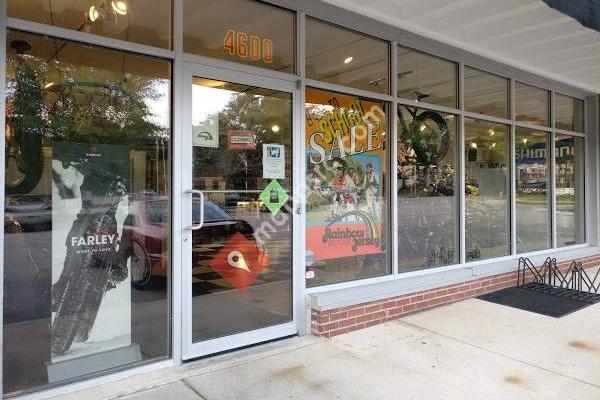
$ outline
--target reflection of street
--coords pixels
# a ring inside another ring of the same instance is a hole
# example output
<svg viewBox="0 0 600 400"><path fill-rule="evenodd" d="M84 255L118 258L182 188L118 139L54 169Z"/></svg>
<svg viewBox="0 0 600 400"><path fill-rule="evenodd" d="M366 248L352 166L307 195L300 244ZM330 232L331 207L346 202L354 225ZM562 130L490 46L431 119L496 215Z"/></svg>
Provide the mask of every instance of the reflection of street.
<svg viewBox="0 0 600 400"><path fill-rule="evenodd" d="M467 198L465 214L466 227L466 260L470 261L506 255L510 253L510 226L508 204L507 198L496 198L471 196Z"/></svg>
<svg viewBox="0 0 600 400"><path fill-rule="evenodd" d="M273 282L263 282L252 286L243 294L233 289L219 292L206 296L197 296L192 299L193 310L192 333L194 341L198 341L225 336L288 322L292 320L292 283L290 278ZM218 319L218 323L214 322Z"/></svg>
<svg viewBox="0 0 600 400"><path fill-rule="evenodd" d="M193 244L194 264L192 270L193 341L198 341L225 336L292 321L292 307L291 303L292 283L291 216L285 208L275 215L260 205L256 194L240 195L244 200L227 204L217 203L218 196L211 196L211 191L205 191L207 197L215 207L221 210L221 224L230 221L221 228L210 230L205 215L205 227L195 233ZM238 279L227 278L227 272L215 267L219 265L217 258L223 256L222 251L230 246L233 236L243 234L245 246L255 246L266 254L265 258L269 262L258 275L254 269L260 261L252 259L248 250L244 251L243 245L238 250L250 268L246 269L235 268L235 275ZM243 287L234 287L235 281L244 282ZM247 273L249 281L244 278Z"/></svg>
<svg viewBox="0 0 600 400"><path fill-rule="evenodd" d="M516 205L516 223L517 245L517 252L522 253L530 251L536 251L550 248L550 227L549 200L546 195L543 193L538 195L529 195L523 198L517 198Z"/></svg>
<svg viewBox="0 0 600 400"><path fill-rule="evenodd" d="M239 222L218 230L214 230L219 236L214 235L210 237L201 232L209 227L201 229L197 235L199 240L194 240L194 250L195 261L193 269L194 296L232 288L226 281L209 266L212 259L227 243L230 238L236 233L242 233L253 243L268 255L268 265L253 284L257 285L268 282L289 280L292 274L291 241L291 214L280 212L276 218L268 211L248 205L227 206L223 205L223 209L227 214L229 221L243 221L243 226L248 227L242 230Z"/></svg>
<svg viewBox="0 0 600 400"><path fill-rule="evenodd" d="M5 233L5 247L13 249L5 252L5 268L4 353L4 371L5 391L9 392L25 386L47 384L46 364L50 361L50 319L51 267L50 263L51 239L51 230L41 232ZM165 279L156 279L151 285L143 290L131 289L132 301L132 342L142 345L144 359L152 357L161 357L168 353L168 320L169 306L167 298L167 283Z"/></svg>
<svg viewBox="0 0 600 400"><path fill-rule="evenodd" d="M4 389L8 392L30 385L46 384L46 374L45 363L50 361L50 305L51 287L50 283L51 269L50 259L51 243L51 231L12 233L5 229L4 292L4 360Z"/></svg>
<svg viewBox="0 0 600 400"><path fill-rule="evenodd" d="M456 263L458 260L456 214L456 206L453 196L435 196L431 197L398 197L398 224L399 262L400 270L404 272L425 268Z"/></svg>
<svg viewBox="0 0 600 400"><path fill-rule="evenodd" d="M558 200L556 207L556 224L557 234L559 231L559 245L572 245L583 242L583 238L578 238L577 232L578 230L576 223L577 208L574 200L572 201L562 201Z"/></svg>

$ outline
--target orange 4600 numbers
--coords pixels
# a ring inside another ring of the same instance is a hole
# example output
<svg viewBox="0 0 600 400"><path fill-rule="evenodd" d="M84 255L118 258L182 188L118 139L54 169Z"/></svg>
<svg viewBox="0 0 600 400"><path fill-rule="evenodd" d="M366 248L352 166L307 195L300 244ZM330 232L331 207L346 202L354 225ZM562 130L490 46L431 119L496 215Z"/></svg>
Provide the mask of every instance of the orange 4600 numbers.
<svg viewBox="0 0 600 400"><path fill-rule="evenodd" d="M237 32L229 28L224 38L224 48L230 55L245 59L249 59L253 61L262 61L269 64L273 62L273 44L272 40L261 37L257 35L250 35L244 32Z"/></svg>

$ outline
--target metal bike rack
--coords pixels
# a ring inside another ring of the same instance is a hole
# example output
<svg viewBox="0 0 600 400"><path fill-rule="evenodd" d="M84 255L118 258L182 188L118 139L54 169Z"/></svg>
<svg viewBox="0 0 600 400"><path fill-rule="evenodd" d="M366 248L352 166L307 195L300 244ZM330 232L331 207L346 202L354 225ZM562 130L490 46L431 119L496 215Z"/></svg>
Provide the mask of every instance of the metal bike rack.
<svg viewBox="0 0 600 400"><path fill-rule="evenodd" d="M596 273L594 277L590 276L584 268L581 262L572 261L567 271L563 273L558 267L556 259L548 257L540 267L536 266L528 257L521 257L519 260L518 271L518 281L517 286L522 288L560 297L586 302L592 304L600 303L600 268Z"/></svg>

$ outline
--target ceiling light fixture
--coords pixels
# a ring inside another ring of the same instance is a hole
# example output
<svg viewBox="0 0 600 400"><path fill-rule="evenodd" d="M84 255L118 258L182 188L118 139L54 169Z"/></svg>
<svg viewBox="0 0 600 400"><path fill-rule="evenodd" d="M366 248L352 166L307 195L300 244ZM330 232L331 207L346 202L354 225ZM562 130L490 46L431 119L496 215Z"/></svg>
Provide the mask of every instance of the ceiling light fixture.
<svg viewBox="0 0 600 400"><path fill-rule="evenodd" d="M47 89L51 87L56 83L52 81L53 82L48 82L44 87L44 89Z"/></svg>
<svg viewBox="0 0 600 400"><path fill-rule="evenodd" d="M272 131L276 133L279 132L280 128L278 125L273 125L271 128Z"/></svg>
<svg viewBox="0 0 600 400"><path fill-rule="evenodd" d="M477 149L478 146L477 145L474 141L472 144L471 142L471 148L476 149Z"/></svg>
<svg viewBox="0 0 600 400"><path fill-rule="evenodd" d="M89 8L88 13L88 17L91 22L95 22L99 18L100 14L96 6L93 5Z"/></svg>
<svg viewBox="0 0 600 400"><path fill-rule="evenodd" d="M348 56L350 57L347 57L344 59L344 63L347 64L348 64L353 61L353 56Z"/></svg>
<svg viewBox="0 0 600 400"><path fill-rule="evenodd" d="M120 15L126 15L128 11L128 7L126 2L122 0L112 0L111 2L111 6L114 12Z"/></svg>

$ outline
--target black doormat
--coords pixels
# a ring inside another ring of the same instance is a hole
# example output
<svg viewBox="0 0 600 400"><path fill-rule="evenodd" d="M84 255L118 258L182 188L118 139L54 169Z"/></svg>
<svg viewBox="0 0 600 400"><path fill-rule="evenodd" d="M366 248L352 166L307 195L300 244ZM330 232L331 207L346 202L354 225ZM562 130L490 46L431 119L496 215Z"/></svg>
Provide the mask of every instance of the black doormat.
<svg viewBox="0 0 600 400"><path fill-rule="evenodd" d="M591 303L570 298L561 297L524 288L518 287L512 287L478 297L479 299L519 309L557 318L565 316L591 305Z"/></svg>

